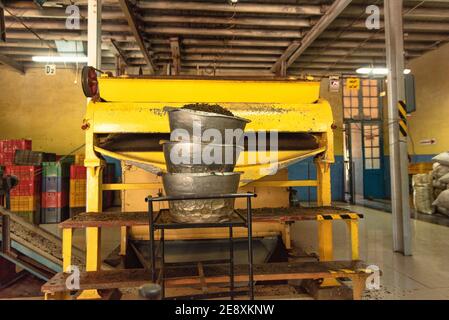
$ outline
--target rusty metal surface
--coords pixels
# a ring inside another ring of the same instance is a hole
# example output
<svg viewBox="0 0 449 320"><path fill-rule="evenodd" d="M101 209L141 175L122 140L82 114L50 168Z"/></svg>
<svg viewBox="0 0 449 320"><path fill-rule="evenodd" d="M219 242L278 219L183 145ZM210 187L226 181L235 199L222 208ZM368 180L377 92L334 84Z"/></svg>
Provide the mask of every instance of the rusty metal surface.
<svg viewBox="0 0 449 320"><path fill-rule="evenodd" d="M360 261L343 261L339 262L315 262L289 263L291 262L280 263L260 264L254 265L254 280L284 279L286 280L290 279L335 278L346 277L351 278L361 276L368 276L367 265ZM81 272L80 277L80 290L95 289L130 288L137 287L150 283L150 271L142 269L126 269L124 270L114 270L91 272ZM172 268L166 268L167 285L197 284L201 284L197 266L192 267ZM218 283L228 281L229 265L203 265L204 277L205 283ZM55 292L66 291L66 280L69 274L59 273L42 286L42 292ZM235 268L235 275L237 281L243 282L248 280L247 269L247 265L237 265Z"/></svg>
<svg viewBox="0 0 449 320"><path fill-rule="evenodd" d="M59 228L73 228L96 227L140 226L144 226L149 224L148 215L146 212L105 212L101 213L82 213L74 217L59 224ZM335 207L315 207L313 208L270 208L252 209L253 213L253 223L263 222L313 221L317 220L317 215L350 214L356 213L346 209ZM246 214L246 210L235 210L243 215ZM363 219L363 214L358 216ZM169 215L162 215L166 217Z"/></svg>

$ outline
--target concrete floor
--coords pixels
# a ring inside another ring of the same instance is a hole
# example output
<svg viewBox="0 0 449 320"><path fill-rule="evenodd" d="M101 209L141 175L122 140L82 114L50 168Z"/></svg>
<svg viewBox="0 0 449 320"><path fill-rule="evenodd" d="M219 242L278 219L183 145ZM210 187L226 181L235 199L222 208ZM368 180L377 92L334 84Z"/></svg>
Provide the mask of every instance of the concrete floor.
<svg viewBox="0 0 449 320"><path fill-rule="evenodd" d="M381 278L381 290L369 292L364 296L368 299L449 299L449 245L449 228L447 227L416 220L412 220L414 235L413 243L414 253L413 257L405 257L392 251L392 231L391 214L354 205L351 209L359 213L365 214L365 218L360 224L360 247L361 259L372 265L379 266L383 274ZM337 221L334 226L334 234L335 260L350 259L349 239L344 222ZM306 234L310 228L314 228L313 222L301 224L295 224L294 235L294 244L301 244L309 252L316 252L316 245L313 238Z"/></svg>
<svg viewBox="0 0 449 320"><path fill-rule="evenodd" d="M414 234L413 245L415 254L411 257L405 257L392 251L392 231L391 214L376 210L358 206L348 207L365 215L365 219L360 222L360 247L361 259L372 265L379 266L383 274L381 278L381 290L365 293L365 299L449 299L449 231L448 227L415 220L412 223ZM307 253L317 252L316 239L316 222L302 222L294 224L292 234L294 245L302 247ZM350 245L345 223L337 220L334 224L334 244L335 252L334 260L343 260L350 259ZM119 244L119 229L105 229L102 234L102 253L104 257ZM75 244L81 248L84 244L84 234L79 230L75 232ZM56 231L55 226L46 226L48 230Z"/></svg>

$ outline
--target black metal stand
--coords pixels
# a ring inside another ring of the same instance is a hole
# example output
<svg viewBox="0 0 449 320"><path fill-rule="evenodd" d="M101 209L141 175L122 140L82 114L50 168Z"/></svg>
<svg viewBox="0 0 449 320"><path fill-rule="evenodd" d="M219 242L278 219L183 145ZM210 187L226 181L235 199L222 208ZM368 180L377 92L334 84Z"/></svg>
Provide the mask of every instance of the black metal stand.
<svg viewBox="0 0 449 320"><path fill-rule="evenodd" d="M230 289L229 294L231 299L235 297L234 286L234 250L233 227L243 227L248 229L248 265L249 287L249 299L253 301L254 297L253 262L252 229L252 214L251 199L258 195L251 193L245 194L224 194L203 196L173 197L147 197L149 220L150 244L151 274L153 282L157 282L156 269L156 255L155 238L154 234L156 230L160 230L160 248L161 258L160 277L159 281L162 288L161 296L163 300L165 297L165 266L168 265L165 261L165 229L209 228L229 228L229 259L224 261L229 261L229 265ZM246 218L234 210L233 217L228 222L208 223L168 223L160 222L163 215L169 211L161 210L156 217L154 217L153 202L172 201L201 200L224 199L236 199L238 198L247 198L247 213Z"/></svg>

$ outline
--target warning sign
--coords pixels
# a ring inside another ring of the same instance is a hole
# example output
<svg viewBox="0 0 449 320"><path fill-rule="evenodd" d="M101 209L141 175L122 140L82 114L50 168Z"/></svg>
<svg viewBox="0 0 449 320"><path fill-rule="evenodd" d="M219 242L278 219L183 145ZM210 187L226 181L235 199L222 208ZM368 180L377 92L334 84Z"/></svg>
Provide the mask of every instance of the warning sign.
<svg viewBox="0 0 449 320"><path fill-rule="evenodd" d="M329 79L329 91L334 93L338 93L340 90L340 80L339 76L330 76Z"/></svg>
<svg viewBox="0 0 449 320"><path fill-rule="evenodd" d="M348 78L346 81L346 88L352 90L359 90L360 88L360 79L358 78Z"/></svg>

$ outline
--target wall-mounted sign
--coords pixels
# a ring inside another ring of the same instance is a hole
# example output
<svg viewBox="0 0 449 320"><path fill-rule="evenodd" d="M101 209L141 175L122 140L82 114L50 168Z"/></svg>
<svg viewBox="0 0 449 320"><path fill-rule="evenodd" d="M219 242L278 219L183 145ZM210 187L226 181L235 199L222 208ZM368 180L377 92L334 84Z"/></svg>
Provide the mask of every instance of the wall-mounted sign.
<svg viewBox="0 0 449 320"><path fill-rule="evenodd" d="M336 93L340 92L340 77L338 76L330 76L329 79L329 91L335 93Z"/></svg>
<svg viewBox="0 0 449 320"><path fill-rule="evenodd" d="M420 141L420 145L435 145L437 143L436 139L432 138L434 139L425 139Z"/></svg>
<svg viewBox="0 0 449 320"><path fill-rule="evenodd" d="M360 88L360 79L358 78L347 78L346 81L346 88L350 90L359 90Z"/></svg>
<svg viewBox="0 0 449 320"><path fill-rule="evenodd" d="M45 66L45 74L48 75L55 75L56 73L56 65L52 64L49 64Z"/></svg>

